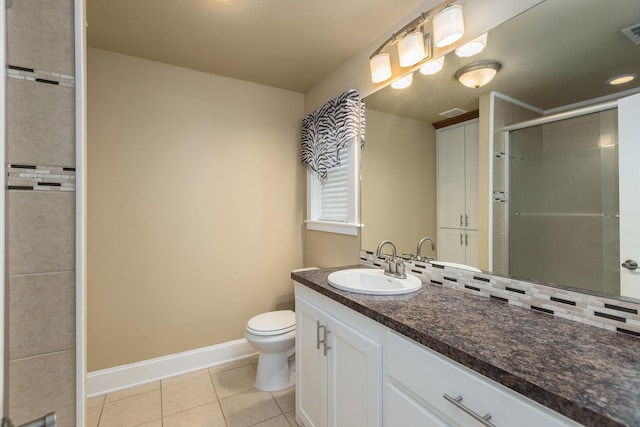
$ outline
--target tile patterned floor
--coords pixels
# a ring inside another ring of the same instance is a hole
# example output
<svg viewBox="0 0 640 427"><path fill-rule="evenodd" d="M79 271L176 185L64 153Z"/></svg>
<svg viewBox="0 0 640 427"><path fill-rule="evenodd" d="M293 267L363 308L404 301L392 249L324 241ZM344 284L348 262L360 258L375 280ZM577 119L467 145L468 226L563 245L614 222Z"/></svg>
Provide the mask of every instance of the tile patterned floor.
<svg viewBox="0 0 640 427"><path fill-rule="evenodd" d="M295 418L295 387L272 393L257 390L254 386L257 362L257 358L248 358L242 360L166 379L88 399L87 404L87 427L250 427L298 427Z"/></svg>

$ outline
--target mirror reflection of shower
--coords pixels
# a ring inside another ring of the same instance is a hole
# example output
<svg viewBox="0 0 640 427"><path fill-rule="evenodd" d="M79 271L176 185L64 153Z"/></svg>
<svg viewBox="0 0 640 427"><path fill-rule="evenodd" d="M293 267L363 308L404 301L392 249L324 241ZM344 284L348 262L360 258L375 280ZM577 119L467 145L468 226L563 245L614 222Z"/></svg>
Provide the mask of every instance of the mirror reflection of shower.
<svg viewBox="0 0 640 427"><path fill-rule="evenodd" d="M508 233L507 263L510 275L543 282L558 283L619 295L620 281L618 261L619 257L619 229L617 111L614 107L606 109L563 119L537 119L535 125L518 128L518 125L510 126L508 150L508 196L505 201L508 205L507 229Z"/></svg>

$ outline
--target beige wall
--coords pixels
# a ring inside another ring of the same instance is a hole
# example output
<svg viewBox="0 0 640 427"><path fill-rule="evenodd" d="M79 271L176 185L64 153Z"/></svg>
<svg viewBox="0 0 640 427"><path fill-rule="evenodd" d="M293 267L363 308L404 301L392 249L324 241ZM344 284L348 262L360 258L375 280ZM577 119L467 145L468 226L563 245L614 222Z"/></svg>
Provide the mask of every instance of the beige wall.
<svg viewBox="0 0 640 427"><path fill-rule="evenodd" d="M437 0L427 0L391 28L382 30L379 38L368 47L350 58L306 93L304 99L304 113L309 113L323 105L327 101L350 88L360 89L361 96L368 96L388 83L374 85L370 80L368 57L394 32L398 30L421 13L427 11L441 2ZM461 0L457 3L463 4L465 17L465 35L459 43L445 49L437 49L433 55L439 56L450 51L494 27L541 2L543 0L486 0L482 1L468 0ZM305 251L305 265L325 266L327 252L335 255L330 258L336 264L343 265L357 263L359 259L357 254L360 242L359 236L348 236L333 234L314 232L307 232L304 239ZM488 217L485 213L484 222L488 222ZM484 209L488 209L488 199ZM483 241L487 243L487 235ZM396 69L396 76L400 75ZM335 256L341 254L345 257Z"/></svg>
<svg viewBox="0 0 640 427"><path fill-rule="evenodd" d="M382 240L391 239L397 247L398 253L415 253L418 240L426 235L436 240L437 235L436 182L436 153L435 130L431 124L369 109L367 109L367 141L362 157L361 211L362 221L365 226L361 232L362 248L373 252ZM435 256L427 244L424 248L424 254ZM389 253L389 248L385 248L385 253Z"/></svg>
<svg viewBox="0 0 640 427"><path fill-rule="evenodd" d="M260 312L293 307L290 271L303 265L301 224L303 219L304 175L299 160L299 137L304 95L98 50L88 49L88 371L92 371L242 338L247 319Z"/></svg>

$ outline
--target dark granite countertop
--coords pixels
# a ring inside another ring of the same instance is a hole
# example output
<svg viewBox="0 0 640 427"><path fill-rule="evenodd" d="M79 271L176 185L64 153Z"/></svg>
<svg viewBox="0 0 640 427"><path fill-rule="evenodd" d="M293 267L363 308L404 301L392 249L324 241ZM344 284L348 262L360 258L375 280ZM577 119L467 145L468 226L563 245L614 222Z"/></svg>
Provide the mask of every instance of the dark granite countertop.
<svg viewBox="0 0 640 427"><path fill-rule="evenodd" d="M347 268L367 268L362 266L345 267L293 272L292 279L485 376L582 424L589 426L640 426L640 339L490 300L464 292L426 283L416 293L394 296L378 296L358 294L339 290L329 285L327 279L331 272Z"/></svg>

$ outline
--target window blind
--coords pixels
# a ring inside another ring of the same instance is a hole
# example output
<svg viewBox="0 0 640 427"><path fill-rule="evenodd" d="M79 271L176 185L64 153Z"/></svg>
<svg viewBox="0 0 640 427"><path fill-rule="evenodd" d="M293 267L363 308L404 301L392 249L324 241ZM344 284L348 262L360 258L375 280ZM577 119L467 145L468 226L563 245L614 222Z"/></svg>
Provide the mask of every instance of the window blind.
<svg viewBox="0 0 640 427"><path fill-rule="evenodd" d="M326 182L321 184L320 195L320 216L319 220L323 221L342 222L348 222L349 202L349 149L342 149L339 155L339 166L335 166L328 172Z"/></svg>

